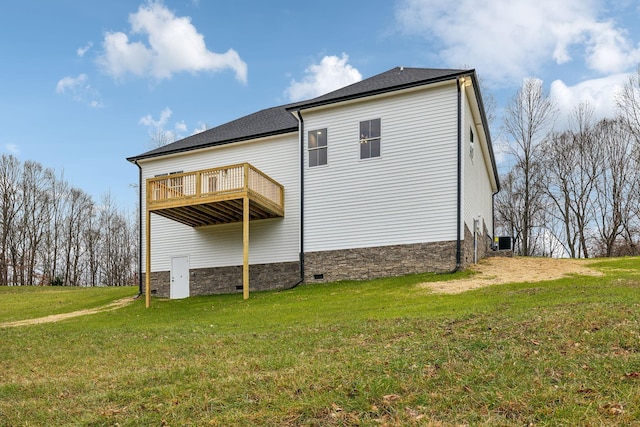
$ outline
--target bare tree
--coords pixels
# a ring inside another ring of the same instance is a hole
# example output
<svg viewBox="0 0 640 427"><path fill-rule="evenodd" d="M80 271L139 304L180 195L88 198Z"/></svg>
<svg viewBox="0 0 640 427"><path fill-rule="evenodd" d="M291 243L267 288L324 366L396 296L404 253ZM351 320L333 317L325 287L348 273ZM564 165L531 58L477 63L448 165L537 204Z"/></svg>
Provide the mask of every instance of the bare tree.
<svg viewBox="0 0 640 427"><path fill-rule="evenodd" d="M102 236L100 243L100 283L107 286L121 286L132 283L137 266L136 262L137 256L134 241L137 240L135 233L135 227L127 223L126 216L119 212L110 193L106 193L102 198L98 220Z"/></svg>
<svg viewBox="0 0 640 427"><path fill-rule="evenodd" d="M617 106L621 117L635 141L635 146L633 149L633 157L638 165L640 163L640 64L629 78L616 98ZM637 222L640 217L640 185L635 185L632 196L636 202L632 207L635 220L635 234L639 233ZM632 229L631 224L626 229L626 239L633 248L635 245L632 241Z"/></svg>
<svg viewBox="0 0 640 427"><path fill-rule="evenodd" d="M92 202L89 196L81 190L74 188L68 193L68 207L63 229L65 235L64 246L64 265L65 267L64 280L65 285L77 286L80 285L82 268L81 258L84 254L84 249L82 245L82 233L86 223L87 218L92 212L91 208Z"/></svg>
<svg viewBox="0 0 640 427"><path fill-rule="evenodd" d="M595 181L601 172L600 157L600 150L593 137L593 107L587 103L581 103L573 112L570 120L573 130L552 135L545 143L544 147L546 176L547 180L546 189L547 196L551 202L550 214L560 219L563 227L563 240L568 253L572 257L589 257L589 252L587 238L587 229L592 219L592 197Z"/></svg>
<svg viewBox="0 0 640 427"><path fill-rule="evenodd" d="M602 156L600 160L602 171L594 185L595 195L596 224L601 251L601 255L609 257L613 255L617 240L627 230L632 219L631 214L637 201L633 196L634 188L638 182L637 163L632 155L633 143L632 138L622 120L614 120L604 119L599 122L595 128L595 136L602 148Z"/></svg>
<svg viewBox="0 0 640 427"><path fill-rule="evenodd" d="M526 79L519 91L512 99L506 108L503 128L505 132L511 139L511 154L515 160L512 170L514 186L520 192L521 202L521 210L514 212L514 221L519 223L517 227L520 231L519 248L521 254L526 256L534 254L536 248L531 244L534 230L541 225L539 218L543 208L543 196L544 192L542 166L542 143L549 133L552 127L556 109L552 101L544 94L542 81L538 79Z"/></svg>
<svg viewBox="0 0 640 427"><path fill-rule="evenodd" d="M557 256L560 244L571 257L607 256L639 254L640 248L640 67L617 97L619 116L594 123L592 107L585 103L578 106L570 117L570 129L554 134L549 133L556 107L544 96L540 80L528 80L511 102L506 111L503 129L510 138L512 162L511 169L501 178L502 190L495 198L496 225L514 237L516 251L523 255Z"/></svg>
<svg viewBox="0 0 640 427"><path fill-rule="evenodd" d="M68 183L64 181L62 173L59 177L52 173L48 177L49 208L50 212L48 227L45 233L44 240L41 248L42 268L45 283L60 285L64 281L60 272L60 262L59 251L61 247L61 232L64 220L68 188Z"/></svg>
<svg viewBox="0 0 640 427"><path fill-rule="evenodd" d="M640 144L640 66L638 66L635 73L631 75L621 90L616 97L616 103L620 114L632 135L633 135L637 144Z"/></svg>
<svg viewBox="0 0 640 427"><path fill-rule="evenodd" d="M521 182L517 180L514 171L512 170L500 177L501 185L501 191L495 195L495 219L497 228L500 230L500 234L511 236L514 241L514 247L521 247L522 229L521 227L522 223L520 215L522 208L522 203L521 192L519 186Z"/></svg>
<svg viewBox="0 0 640 427"><path fill-rule="evenodd" d="M83 245L85 249L87 269L85 276L85 283L89 286L94 287L99 284L100 258L100 242L103 234L101 231L97 213L98 209L96 205L92 203L88 210L87 216L85 222L85 226L82 235Z"/></svg>
<svg viewBox="0 0 640 427"><path fill-rule="evenodd" d="M0 284L9 284L9 274L11 266L10 255L10 239L12 230L16 228L16 218L21 209L18 185L19 177L21 173L21 166L19 161L13 155L3 155L0 159Z"/></svg>
<svg viewBox="0 0 640 427"><path fill-rule="evenodd" d="M574 149L574 135L568 131L551 136L546 142L545 161L547 183L546 190L547 197L551 204L549 209L550 215L561 220L563 231L556 234L562 234L565 247L570 257L574 258L578 256L578 238L577 225L573 213L572 181L570 176L577 162L576 153Z"/></svg>
<svg viewBox="0 0 640 427"><path fill-rule="evenodd" d="M150 149L158 148L166 145L175 141L175 137L174 133L170 131L166 131L159 127L155 128L153 132L150 132L150 138L148 142L148 145Z"/></svg>
<svg viewBox="0 0 640 427"><path fill-rule="evenodd" d="M119 212L110 196L105 198L104 209L98 211L89 195L78 189L72 188L51 170L36 162L28 161L22 164L13 156L3 155L0 159L0 284L26 285L55 284L77 286L102 284L107 285L118 285L131 284L137 270L137 224L126 215Z"/></svg>

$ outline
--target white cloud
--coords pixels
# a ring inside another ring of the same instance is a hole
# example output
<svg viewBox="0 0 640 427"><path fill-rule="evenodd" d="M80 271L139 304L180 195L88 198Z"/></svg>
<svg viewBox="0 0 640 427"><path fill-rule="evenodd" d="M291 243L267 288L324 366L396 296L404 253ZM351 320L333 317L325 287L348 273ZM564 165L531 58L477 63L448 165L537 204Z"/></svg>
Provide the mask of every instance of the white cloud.
<svg viewBox="0 0 640 427"><path fill-rule="evenodd" d="M349 58L347 54L343 53L341 57L333 56L327 56L323 57L319 64L314 64L308 67L305 71L305 77L300 81L292 80L289 87L285 91L285 96L292 101L296 101L315 97L332 91L362 80L362 75L357 69L347 63Z"/></svg>
<svg viewBox="0 0 640 427"><path fill-rule="evenodd" d="M182 132L186 132L187 130L187 126L184 121L180 121L175 124L175 127L176 131Z"/></svg>
<svg viewBox="0 0 640 427"><path fill-rule="evenodd" d="M88 42L85 46L78 48L76 52L79 57L82 57L92 48L93 44L92 42Z"/></svg>
<svg viewBox="0 0 640 427"><path fill-rule="evenodd" d="M208 129L208 125L206 123L200 122L197 127L193 130L192 135L194 135L205 131Z"/></svg>
<svg viewBox="0 0 640 427"><path fill-rule="evenodd" d="M243 83L247 82L247 66L236 51L231 49L222 54L209 51L205 45L204 36L198 32L189 17L177 17L159 1L151 1L145 5L141 5L136 13L129 15L131 29L130 35L141 35L146 41L132 40L124 32L110 32L106 34L103 43L104 50L98 59L98 64L104 72L118 79L130 74L141 77L149 76L159 80L172 77L173 74L185 71L189 72L210 71L214 72L229 69L234 71L237 79Z"/></svg>
<svg viewBox="0 0 640 427"><path fill-rule="evenodd" d="M83 73L75 77L67 76L58 81L56 87L56 93L61 94L68 94L75 100L96 108L104 107L99 92L92 87L88 82L90 77Z"/></svg>
<svg viewBox="0 0 640 427"><path fill-rule="evenodd" d="M587 43L586 60L588 67L601 73L618 73L628 69L636 64L640 59L640 48L634 48L631 42L626 38L626 32L620 29L614 28L611 22L593 24L594 28Z"/></svg>
<svg viewBox="0 0 640 427"><path fill-rule="evenodd" d="M85 74L81 74L76 77L71 77L67 76L57 82L56 91L59 95L67 92L72 92L77 90L85 85L88 80L88 76Z"/></svg>
<svg viewBox="0 0 640 427"><path fill-rule="evenodd" d="M542 0L497 1L493 0L461 0L454 2L439 0L400 0L395 17L403 32L425 36L437 50L433 52L442 58L448 65L470 64L493 81L519 81L524 77L534 74L550 61L560 64L579 59L590 69L600 73L617 73L625 71L640 59L640 50L629 40L627 31L612 20L598 19L606 6L603 0L568 1Z"/></svg>
<svg viewBox="0 0 640 427"><path fill-rule="evenodd" d="M15 144L6 144L5 146L5 150L12 154L17 155L18 155L20 151L18 146Z"/></svg>
<svg viewBox="0 0 640 427"><path fill-rule="evenodd" d="M188 133L188 127L184 121L175 122L172 129L164 129L170 126L169 121L173 114L172 110L168 106L161 111L157 121L150 113L140 118L139 123L140 124L147 127L151 141L150 140L152 146L164 145L182 138ZM197 133L195 130L193 133Z"/></svg>
<svg viewBox="0 0 640 427"><path fill-rule="evenodd" d="M561 129L566 127L568 118L575 108L582 102L588 102L594 109L594 119L611 118L615 116L616 112L615 96L629 78L630 74L626 73L621 73L602 78L584 81L572 86L567 86L562 80L556 80L551 83L550 92L550 96L558 106L559 112L558 118L563 121L555 125Z"/></svg>
<svg viewBox="0 0 640 427"><path fill-rule="evenodd" d="M169 107L165 107L161 112L158 120L154 120L150 113L142 117L139 121L139 123L147 127L162 128L164 127L173 113Z"/></svg>

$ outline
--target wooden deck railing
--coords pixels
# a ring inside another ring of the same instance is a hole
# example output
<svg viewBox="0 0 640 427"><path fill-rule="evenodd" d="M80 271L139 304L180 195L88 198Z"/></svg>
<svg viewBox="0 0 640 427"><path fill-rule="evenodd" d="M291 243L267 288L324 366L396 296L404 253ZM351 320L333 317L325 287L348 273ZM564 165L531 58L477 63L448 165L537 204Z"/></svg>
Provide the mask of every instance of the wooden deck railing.
<svg viewBox="0 0 640 427"><path fill-rule="evenodd" d="M160 205L169 202L179 202L180 199L189 200L200 198L213 199L217 196L232 196L237 193L239 197L246 192L248 196L257 195L273 203L280 208L284 208L284 190L283 186L256 168L247 163L184 173L173 174L147 179L147 202L149 206Z"/></svg>

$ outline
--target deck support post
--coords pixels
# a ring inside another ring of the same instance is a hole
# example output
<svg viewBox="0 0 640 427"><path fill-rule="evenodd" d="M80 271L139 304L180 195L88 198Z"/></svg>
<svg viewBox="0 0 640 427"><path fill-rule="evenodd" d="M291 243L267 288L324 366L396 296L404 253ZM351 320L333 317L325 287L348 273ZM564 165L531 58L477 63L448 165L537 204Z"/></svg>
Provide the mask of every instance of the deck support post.
<svg viewBox="0 0 640 427"><path fill-rule="evenodd" d="M247 195L243 199L243 299L249 299L249 218L250 220L249 199Z"/></svg>
<svg viewBox="0 0 640 427"><path fill-rule="evenodd" d="M150 265L151 263L151 223L150 219L151 215L149 209L146 209L145 229L146 235L146 252L145 250L146 258L145 283L145 307L148 308L150 307L151 299L150 283L151 269Z"/></svg>

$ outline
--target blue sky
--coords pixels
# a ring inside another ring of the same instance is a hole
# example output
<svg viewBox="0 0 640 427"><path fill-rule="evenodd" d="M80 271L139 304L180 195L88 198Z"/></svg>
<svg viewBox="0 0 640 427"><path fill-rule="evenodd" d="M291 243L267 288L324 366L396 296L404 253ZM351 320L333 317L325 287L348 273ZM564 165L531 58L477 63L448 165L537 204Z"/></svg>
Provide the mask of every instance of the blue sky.
<svg viewBox="0 0 640 427"><path fill-rule="evenodd" d="M475 68L497 101L498 114L528 76L542 79L564 115L583 98L592 102L599 117L613 114L613 94L640 62L640 7L636 1L564 0L409 0L240 1L188 0L91 2L80 0L3 0L0 9L0 152L17 156L21 161L34 160L59 172L72 185L88 192L97 202L108 190L121 208L133 210L136 202L137 168L124 159L148 150L153 133L176 139L265 108L323 93L396 67ZM496 130L493 141L499 146L500 135Z"/></svg>

